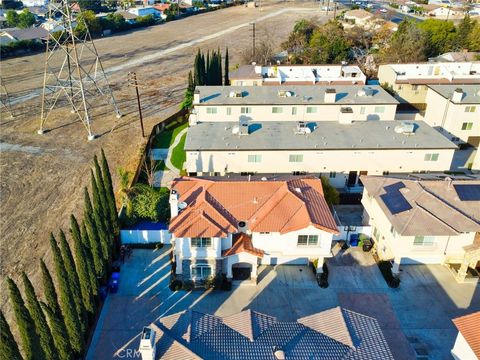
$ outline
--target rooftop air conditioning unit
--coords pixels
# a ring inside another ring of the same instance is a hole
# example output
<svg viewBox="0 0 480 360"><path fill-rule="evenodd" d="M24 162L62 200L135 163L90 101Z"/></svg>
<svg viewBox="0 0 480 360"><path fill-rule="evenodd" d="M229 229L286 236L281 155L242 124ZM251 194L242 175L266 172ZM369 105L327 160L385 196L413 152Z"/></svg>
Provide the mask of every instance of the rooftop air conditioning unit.
<svg viewBox="0 0 480 360"><path fill-rule="evenodd" d="M357 96L373 96L374 91L373 90L372 88L368 87L364 87L357 92Z"/></svg>
<svg viewBox="0 0 480 360"><path fill-rule="evenodd" d="M300 135L305 135L311 133L311 130L304 121L301 121L297 123L295 134Z"/></svg>
<svg viewBox="0 0 480 360"><path fill-rule="evenodd" d="M401 134L409 135L413 135L415 132L415 124L406 122L402 122L401 125L397 125L394 129L395 132Z"/></svg>
<svg viewBox="0 0 480 360"><path fill-rule="evenodd" d="M229 97L232 98L242 98L243 96L243 92L241 91L232 91L229 93Z"/></svg>
<svg viewBox="0 0 480 360"><path fill-rule="evenodd" d="M324 102L327 103L335 103L336 99L336 89L332 88L327 88L325 91Z"/></svg>
<svg viewBox="0 0 480 360"><path fill-rule="evenodd" d="M353 115L354 115L353 111L351 107L342 107L340 110L339 119L339 123L342 124L352 124L353 122Z"/></svg>
<svg viewBox="0 0 480 360"><path fill-rule="evenodd" d="M244 120L241 120L239 121L238 134L244 136L249 134L249 126L248 122Z"/></svg>
<svg viewBox="0 0 480 360"><path fill-rule="evenodd" d="M294 94L292 92L283 90L281 90L278 92L278 96L281 97L290 97Z"/></svg>

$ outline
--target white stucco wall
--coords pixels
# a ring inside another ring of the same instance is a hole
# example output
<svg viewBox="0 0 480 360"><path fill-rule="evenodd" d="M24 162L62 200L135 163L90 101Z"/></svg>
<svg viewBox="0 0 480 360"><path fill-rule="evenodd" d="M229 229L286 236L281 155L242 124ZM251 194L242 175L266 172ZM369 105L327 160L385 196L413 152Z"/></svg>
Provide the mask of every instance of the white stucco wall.
<svg viewBox="0 0 480 360"><path fill-rule="evenodd" d="M207 248L201 248L191 247L190 242L190 238L175 238L175 253L184 259L196 258L196 259L219 258L221 257L222 241L230 241L224 238L214 237L212 240L212 246Z"/></svg>
<svg viewBox="0 0 480 360"><path fill-rule="evenodd" d="M452 350L451 349L451 353L455 360L478 360L478 357L476 356L471 348L461 333L459 331L456 341Z"/></svg>
<svg viewBox="0 0 480 360"><path fill-rule="evenodd" d="M214 172L224 173L226 167L228 172L239 173L243 172L266 173L290 173L294 171L304 171L310 173L323 173L334 172L348 174L349 171L367 171L369 175L381 175L385 170L394 173L404 173L416 171L442 171L449 170L454 153L454 149L428 150L419 149L391 150L380 149L376 150L328 150L274 151L186 151L186 168L187 172L207 173ZM303 162L289 162L290 154L303 154ZM438 161L425 161L426 153L439 153ZM261 155L261 162L255 163L248 163L248 155Z"/></svg>

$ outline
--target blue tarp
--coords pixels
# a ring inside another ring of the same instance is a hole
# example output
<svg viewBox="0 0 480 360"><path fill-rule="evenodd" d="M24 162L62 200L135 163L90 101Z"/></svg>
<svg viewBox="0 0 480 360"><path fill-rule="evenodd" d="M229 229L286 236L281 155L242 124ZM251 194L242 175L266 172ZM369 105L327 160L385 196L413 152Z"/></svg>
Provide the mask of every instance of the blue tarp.
<svg viewBox="0 0 480 360"><path fill-rule="evenodd" d="M130 227L123 228L122 230L168 230L168 225L165 223L159 222L157 223L145 221L142 221Z"/></svg>

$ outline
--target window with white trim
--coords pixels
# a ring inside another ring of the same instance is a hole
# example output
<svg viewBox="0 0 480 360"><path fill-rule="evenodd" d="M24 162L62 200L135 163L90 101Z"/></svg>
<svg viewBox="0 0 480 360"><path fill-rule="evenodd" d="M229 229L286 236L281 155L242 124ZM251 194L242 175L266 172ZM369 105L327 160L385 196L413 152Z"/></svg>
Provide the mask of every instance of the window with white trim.
<svg viewBox="0 0 480 360"><path fill-rule="evenodd" d="M290 154L289 157L289 162L303 162L303 154Z"/></svg>
<svg viewBox="0 0 480 360"><path fill-rule="evenodd" d="M204 248L211 247L212 245L212 239L208 237L193 237L195 238L191 238L191 247L200 248Z"/></svg>
<svg viewBox="0 0 480 360"><path fill-rule="evenodd" d="M438 161L439 155L438 153L427 153L426 155L425 153L424 161Z"/></svg>
<svg viewBox="0 0 480 360"><path fill-rule="evenodd" d="M252 108L250 107L241 107L241 114L250 114L252 112Z"/></svg>
<svg viewBox="0 0 480 360"><path fill-rule="evenodd" d="M292 113L291 111L292 115L296 115L297 113L297 108L296 107L292 107Z"/></svg>
<svg viewBox="0 0 480 360"><path fill-rule="evenodd" d="M262 160L262 155L260 154L250 154L252 155L248 155L248 162L251 163L260 163Z"/></svg>
<svg viewBox="0 0 480 360"><path fill-rule="evenodd" d="M272 113L275 114L283 113L283 107L272 107Z"/></svg>
<svg viewBox="0 0 480 360"><path fill-rule="evenodd" d="M231 107L227 107L226 110L226 115L231 115L232 113L232 108Z"/></svg>
<svg viewBox="0 0 480 360"><path fill-rule="evenodd" d="M473 127L473 122L465 122L462 124L462 128L460 129L465 130L471 130Z"/></svg>
<svg viewBox="0 0 480 360"><path fill-rule="evenodd" d="M365 114L366 108L365 106L361 106L360 110L360 114L362 115Z"/></svg>
<svg viewBox="0 0 480 360"><path fill-rule="evenodd" d="M318 235L298 235L297 244L297 246L318 246Z"/></svg>
<svg viewBox="0 0 480 360"><path fill-rule="evenodd" d="M195 279L204 279L210 276L211 276L212 272L211 266L206 264L198 264L191 267L191 277Z"/></svg>
<svg viewBox="0 0 480 360"><path fill-rule="evenodd" d="M306 113L310 114L313 113L317 113L317 107L307 107L306 109Z"/></svg>
<svg viewBox="0 0 480 360"><path fill-rule="evenodd" d="M385 106L375 106L374 111L374 112L378 114L380 113L384 113L385 111Z"/></svg>
<svg viewBox="0 0 480 360"><path fill-rule="evenodd" d="M466 106L465 108L465 112L469 112L472 113L476 111L476 106Z"/></svg>
<svg viewBox="0 0 480 360"><path fill-rule="evenodd" d="M329 178L335 178L337 174L337 173L333 171L329 173Z"/></svg>
<svg viewBox="0 0 480 360"><path fill-rule="evenodd" d="M415 246L431 246L435 245L435 237L433 236L415 236L413 244Z"/></svg>
<svg viewBox="0 0 480 360"><path fill-rule="evenodd" d="M209 114L217 114L217 108L215 107L207 107L206 109L206 113Z"/></svg>

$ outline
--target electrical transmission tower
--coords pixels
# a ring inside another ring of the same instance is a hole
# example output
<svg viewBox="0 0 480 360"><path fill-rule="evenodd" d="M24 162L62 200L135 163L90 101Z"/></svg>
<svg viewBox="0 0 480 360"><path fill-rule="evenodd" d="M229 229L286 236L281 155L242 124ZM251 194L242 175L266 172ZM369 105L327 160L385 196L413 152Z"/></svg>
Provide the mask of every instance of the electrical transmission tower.
<svg viewBox="0 0 480 360"><path fill-rule="evenodd" d="M49 18L61 30L61 34L57 36L49 36L46 49L44 80L40 125L38 133L43 134L45 130L45 125L52 111L56 106L60 97L65 97L71 106L72 113L76 114L87 130L89 140L93 140L95 136L92 130L92 122L91 115L92 105L97 103L98 96L102 97L112 106L117 118L122 117L111 90L99 56L87 26L80 16L76 20L72 20L71 0L49 0ZM74 25L76 21L78 27L76 32Z"/></svg>
<svg viewBox="0 0 480 360"><path fill-rule="evenodd" d="M13 118L14 117L9 98L8 92L4 83L3 79L0 77L0 108L4 111L5 111L9 113L11 118Z"/></svg>

